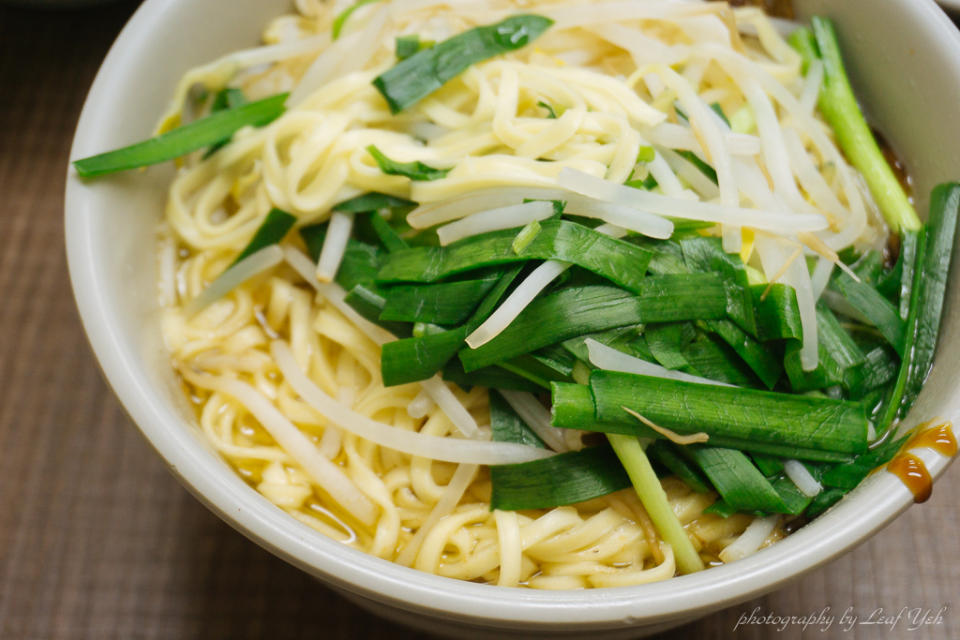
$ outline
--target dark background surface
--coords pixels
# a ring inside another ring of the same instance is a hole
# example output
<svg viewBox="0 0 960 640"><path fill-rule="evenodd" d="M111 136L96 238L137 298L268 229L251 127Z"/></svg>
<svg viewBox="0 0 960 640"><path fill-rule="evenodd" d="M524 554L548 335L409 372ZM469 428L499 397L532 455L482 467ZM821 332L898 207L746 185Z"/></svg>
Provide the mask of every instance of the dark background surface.
<svg viewBox="0 0 960 640"><path fill-rule="evenodd" d="M138 3L130 1L79 10L55 11L0 7L0 460L0 638L391 638L396 640L423 636L382 620L350 604L314 580L255 546L208 512L176 482L129 421L101 377L80 326L69 285L63 249L62 198L69 145L85 94L107 49ZM815 614L826 607L837 617L849 607L863 619L880 607L893 616L902 608L946 609L941 623L910 632L904 620L894 628L859 625L845 632L836 625L824 634L808 628L807 636L826 638L960 638L960 492L960 465L954 465L926 504L914 508L857 550L772 594L707 617L663 637L728 638L741 615L753 610L782 616ZM801 626L741 626L736 638L800 638Z"/></svg>

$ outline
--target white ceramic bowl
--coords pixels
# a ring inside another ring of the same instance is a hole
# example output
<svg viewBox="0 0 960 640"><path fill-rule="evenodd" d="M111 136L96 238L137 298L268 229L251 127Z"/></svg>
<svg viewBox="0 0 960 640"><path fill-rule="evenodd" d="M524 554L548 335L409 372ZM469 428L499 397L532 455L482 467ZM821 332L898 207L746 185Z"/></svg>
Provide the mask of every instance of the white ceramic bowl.
<svg viewBox="0 0 960 640"><path fill-rule="evenodd" d="M875 474L833 509L782 542L733 564L655 584L589 591L541 592L465 583L418 572L344 547L289 517L244 483L204 441L175 381L160 340L155 301L154 240L171 168L161 167L86 183L69 172L66 194L66 234L70 273L84 327L110 384L136 424L184 485L215 513L257 543L383 615L437 631L454 629L459 636L506 630L536 631L553 635L603 632L634 635L666 628L764 593L840 555L879 530L912 502L912 496L898 480L886 473ZM960 101L960 34L931 0L797 0L799 14L828 13L838 22L850 70L862 101L915 176L920 211L933 184L960 176L960 121L954 112ZM147 137L177 82L184 70L232 50L254 45L267 20L288 9L289 0L146 0L129 22L109 53L91 89L77 128L71 158L82 157ZM954 391L960 371L960 270L955 262L937 365L912 414L914 420L937 415L960 422L960 395ZM943 472L949 461L926 449L920 453L935 477Z"/></svg>

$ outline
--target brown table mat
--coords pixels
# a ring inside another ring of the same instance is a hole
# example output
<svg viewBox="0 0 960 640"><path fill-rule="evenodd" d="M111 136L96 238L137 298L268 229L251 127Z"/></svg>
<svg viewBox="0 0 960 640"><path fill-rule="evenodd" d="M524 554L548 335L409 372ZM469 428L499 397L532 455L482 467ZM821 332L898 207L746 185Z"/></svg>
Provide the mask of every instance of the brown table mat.
<svg viewBox="0 0 960 640"><path fill-rule="evenodd" d="M373 617L237 534L188 495L141 438L101 379L75 312L63 254L62 199L68 149L82 101L107 48L137 3L125 3L67 11L0 8L0 472L0 638L393 638L418 637L415 633ZM807 629L810 638L960 638L960 537L960 465L954 465L928 503L914 508L859 549L775 593L705 618L668 637L728 638L742 614L814 615L827 607L838 617L849 607L863 620L879 607L894 615L904 607L947 611L941 623L910 632L904 619L895 628L861 625L844 632L837 622L824 634ZM789 624L781 634L773 624L741 626L737 638L801 638L800 624Z"/></svg>

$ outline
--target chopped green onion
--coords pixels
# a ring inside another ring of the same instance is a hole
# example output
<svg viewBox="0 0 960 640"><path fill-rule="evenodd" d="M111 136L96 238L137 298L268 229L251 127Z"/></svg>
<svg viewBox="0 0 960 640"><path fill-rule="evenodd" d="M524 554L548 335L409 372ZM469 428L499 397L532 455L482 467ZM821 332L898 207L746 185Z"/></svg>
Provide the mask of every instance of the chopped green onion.
<svg viewBox="0 0 960 640"><path fill-rule="evenodd" d="M887 341L901 356L903 355L905 326L899 315L898 310L881 294L875 289L864 281L856 282L847 274L842 272L833 279L830 286L841 295L881 333Z"/></svg>
<svg viewBox="0 0 960 640"><path fill-rule="evenodd" d="M692 151L686 150L679 150L675 152L688 161L715 184L718 184L718 177L715 169L704 161Z"/></svg>
<svg viewBox="0 0 960 640"><path fill-rule="evenodd" d="M649 174L644 180L629 180L624 183L626 186L637 189L650 191L657 187L658 183L653 175Z"/></svg>
<svg viewBox="0 0 960 640"><path fill-rule="evenodd" d="M798 515L804 511L811 503L813 498L803 493L791 479L784 475L774 478L771 482L772 486L779 496L785 507L784 512L791 515Z"/></svg>
<svg viewBox="0 0 960 640"><path fill-rule="evenodd" d="M845 453L857 453L866 449L867 421L864 406L859 403L765 391L709 385L608 371L596 370L591 374L590 387L596 402L596 419L602 423L629 423L630 417L622 408L626 406L659 425L682 434L703 431L712 437L717 436Z"/></svg>
<svg viewBox="0 0 960 640"><path fill-rule="evenodd" d="M852 490L868 475L879 466L889 462L896 454L909 436L905 435L898 439L891 439L865 453L858 456L850 462L827 467L821 474L819 479L826 486L848 490Z"/></svg>
<svg viewBox="0 0 960 640"><path fill-rule="evenodd" d="M691 366L684 353L685 348L697 337L697 331L691 323L654 324L645 328L644 335L647 345L657 362L665 368L673 370L686 370Z"/></svg>
<svg viewBox="0 0 960 640"><path fill-rule="evenodd" d="M720 494L724 502L738 511L770 513L783 513L788 511L780 495L743 452L733 449L703 446L690 446L682 449L700 468Z"/></svg>
<svg viewBox="0 0 960 640"><path fill-rule="evenodd" d="M498 391L491 391L489 395L490 417L492 436L494 441L522 444L544 448L548 448L539 437L512 408Z"/></svg>
<svg viewBox="0 0 960 640"><path fill-rule="evenodd" d="M348 213L369 213L386 209L399 210L405 213L416 207L417 203L401 198L377 192L368 192L334 205L333 210Z"/></svg>
<svg viewBox="0 0 960 640"><path fill-rule="evenodd" d="M279 244L296 222L296 217L275 207L267 215L247 245L229 266L232 266L261 249L272 244Z"/></svg>
<svg viewBox="0 0 960 640"><path fill-rule="evenodd" d="M721 498L703 510L703 514L710 514L718 516L725 519L737 513L737 510L726 503Z"/></svg>
<svg viewBox="0 0 960 640"><path fill-rule="evenodd" d="M526 379L498 367L489 367L469 373L464 372L458 360L452 358L444 367L442 371L443 379L457 384L463 388L468 389L474 386L486 387L490 389L513 390L537 393L543 389Z"/></svg>
<svg viewBox="0 0 960 640"><path fill-rule="evenodd" d="M914 399L924 383L932 365L939 331L960 208L960 183L945 183L934 188L931 194L930 210L925 233L927 237L922 262L917 265L921 275L917 297L918 313L911 357L910 372L906 394Z"/></svg>
<svg viewBox="0 0 960 640"><path fill-rule="evenodd" d="M707 480L682 457L675 449L676 445L660 440L651 443L647 448L646 452L651 459L662 466L685 482L691 489L697 492L704 493L711 490Z"/></svg>
<svg viewBox="0 0 960 640"><path fill-rule="evenodd" d="M519 233L515 237L511 246L515 254L521 254L537 236L540 232L542 227L538 220L533 220L523 227Z"/></svg>
<svg viewBox="0 0 960 640"><path fill-rule="evenodd" d="M538 391L545 389L549 389L550 384L555 378L546 377L533 370L530 366L531 362L529 359L525 361L521 361L522 357L512 360L514 361L501 362L497 367L516 375L530 382L536 386Z"/></svg>
<svg viewBox="0 0 960 640"><path fill-rule="evenodd" d="M650 272L658 275L677 274L684 274L692 272L685 262L680 243L676 239L656 240L637 236L627 238L631 243L646 249L653 253L649 266Z"/></svg>
<svg viewBox="0 0 960 640"><path fill-rule="evenodd" d="M227 87L217 92L212 103L210 112L214 113L238 107L248 103L248 102L242 90L238 88ZM204 156L204 160L210 156L225 145L228 141L222 141L211 146Z"/></svg>
<svg viewBox="0 0 960 640"><path fill-rule="evenodd" d="M611 422L601 422L597 412L597 403L589 386L559 382L551 382L553 426L608 433L617 433L657 439L665 437L661 433L636 422L615 421ZM709 441L711 445L748 451L752 453L772 456L829 462L847 462L853 457L848 453L808 447L795 444L802 439L793 436L790 443L780 444L769 437L754 439L719 435L711 432ZM677 432L682 434L690 429L674 428ZM783 394L787 397L800 397Z"/></svg>
<svg viewBox="0 0 960 640"><path fill-rule="evenodd" d="M450 359L454 357L462 345L467 333L463 326L436 334L429 333L421 336L402 339L385 343L381 351L381 372L384 385L388 387L427 379L443 368Z"/></svg>
<svg viewBox="0 0 960 640"><path fill-rule="evenodd" d="M621 289L604 286L569 287L536 299L502 332L490 341L474 349L464 349L459 356L467 371L503 361L530 351L584 334L642 322L668 322L710 317L716 318L725 313L725 299L722 280L714 274L692 274L680 276L651 276L644 279L637 296Z"/></svg>
<svg viewBox="0 0 960 640"><path fill-rule="evenodd" d="M419 36L415 34L398 36L395 41L395 54L398 60L404 60L412 56L420 50L420 41Z"/></svg>
<svg viewBox="0 0 960 640"><path fill-rule="evenodd" d="M596 403L588 380L586 384L557 382L551 383L551 425L561 428L573 428L578 429L597 424ZM627 429L621 430L624 434L635 435L639 432L652 438L654 433L651 429L639 428L639 424L635 422Z"/></svg>
<svg viewBox="0 0 960 640"><path fill-rule="evenodd" d="M754 453L751 456L755 464L764 476L769 478L775 476L780 475L784 473L784 461L780 458Z"/></svg>
<svg viewBox="0 0 960 640"><path fill-rule="evenodd" d="M884 267L884 259L880 252L875 250L868 250L862 254L858 260L851 265L851 269L862 282L870 286L875 286L879 279Z"/></svg>
<svg viewBox="0 0 960 640"><path fill-rule="evenodd" d="M413 324L412 335L415 337L421 337L427 335L442 333L449 329L431 323L417 322Z"/></svg>
<svg viewBox="0 0 960 640"><path fill-rule="evenodd" d="M499 366L533 382L543 389L549 390L551 381L570 381L576 361L569 353L559 347L553 346L531 353L522 355L505 362L501 362Z"/></svg>
<svg viewBox="0 0 960 640"><path fill-rule="evenodd" d="M795 290L790 286L778 283L772 283L768 285L752 285L751 290L754 302L758 336L762 341L777 340L802 340L802 329L798 304Z"/></svg>
<svg viewBox="0 0 960 640"><path fill-rule="evenodd" d="M628 243L602 234L582 225L563 220L548 220L541 223L541 230L519 255L512 249L516 232L512 230L497 231L466 238L445 247L419 247L391 254L378 275L378 281L382 283L407 282L431 282L477 268L529 260L554 260L576 264L632 291L643 289L647 265L652 253Z"/></svg>
<svg viewBox="0 0 960 640"><path fill-rule="evenodd" d="M398 285L385 289L386 304L380 316L380 320L415 322L425 322L443 325L457 325L465 321L489 290L495 285L501 274L494 273L482 278L445 283L421 285Z"/></svg>
<svg viewBox="0 0 960 640"><path fill-rule="evenodd" d="M709 336L702 335L684 348L684 356L692 367L691 373L713 380L741 387L749 387L756 386L756 380L747 366L730 347Z"/></svg>
<svg viewBox="0 0 960 640"><path fill-rule="evenodd" d="M797 341L787 345L784 364L792 389L796 392L801 392L826 388L839 385L846 389L857 387L862 383L863 368L866 358L862 351L850 335L841 325L832 312L821 304L816 307L816 315L818 342L818 367L812 371L803 371L799 354L800 346Z"/></svg>
<svg viewBox="0 0 960 640"><path fill-rule="evenodd" d="M898 376L899 360L894 352L887 347L879 345L866 353L856 385L852 385L849 391L851 399L862 399L866 394L887 384Z"/></svg>
<svg viewBox="0 0 960 640"><path fill-rule="evenodd" d="M520 49L543 33L554 22L547 18L535 15L514 15L498 23L474 28L447 39L431 48L422 50L397 64L373 80L373 84L383 96L394 114L418 102L438 89L472 65L495 56Z"/></svg>
<svg viewBox="0 0 960 640"><path fill-rule="evenodd" d="M589 337L604 345L618 349L628 354L651 362L656 360L639 334L645 329L643 324L618 327L600 332L584 334L561 342L563 348L576 358L583 362L589 362L589 353L585 342ZM639 345L642 352L636 350Z"/></svg>
<svg viewBox="0 0 960 640"><path fill-rule="evenodd" d="M945 183L935 187L931 195L930 212L926 226L920 235L913 269L914 281L912 286L903 358L897 379L891 391L878 425L878 433L884 434L900 416L905 415L915 400L932 366L940 324L958 217L960 210L960 183Z"/></svg>
<svg viewBox="0 0 960 640"><path fill-rule="evenodd" d="M770 345L762 344L744 331L731 320L719 320L701 321L701 325L706 329L718 335L750 368L768 389L773 389L776 385L783 373L783 367L775 352L771 350Z"/></svg>
<svg viewBox="0 0 960 640"><path fill-rule="evenodd" d="M842 498L846 494L845 490L834 488L828 488L821 492L813 498L810 504L805 511L805 515L809 518L814 518L826 510Z"/></svg>
<svg viewBox="0 0 960 640"><path fill-rule="evenodd" d="M402 238L383 216L376 212L370 215L371 225L378 238L389 253L391 253L409 248L409 244Z"/></svg>
<svg viewBox="0 0 960 640"><path fill-rule="evenodd" d="M384 253L379 247L350 238L347 243L343 258L336 275L336 282L349 291L359 284L374 288L375 276L384 257ZM318 261L321 252L326 234L326 223L300 228L300 234L306 245L308 254L314 262Z"/></svg>
<svg viewBox="0 0 960 640"><path fill-rule="evenodd" d="M630 480L611 448L606 446L593 446L526 463L490 466L490 474L492 487L490 509L511 510L540 509L572 504L599 497L631 486Z"/></svg>
<svg viewBox="0 0 960 640"><path fill-rule="evenodd" d="M463 345L466 336L478 326L491 313L519 273L522 267L516 266L504 273L482 301L466 324L442 333L398 340L383 344L381 351L381 372L385 387L422 380L428 378L444 367Z"/></svg>
<svg viewBox="0 0 960 640"><path fill-rule="evenodd" d="M641 145L638 149L636 160L636 164L653 162L656 157L656 152L653 146L647 145Z"/></svg>
<svg viewBox="0 0 960 640"><path fill-rule="evenodd" d="M338 39L346 22L355 11L362 7L380 0L358 0L357 2L344 10L339 14L335 18L332 25L332 38L334 41Z"/></svg>
<svg viewBox="0 0 960 640"><path fill-rule="evenodd" d="M863 176L873 196L890 227L899 233L920 228L921 223L905 192L884 157L860 109L847 76L833 22L828 18L816 16L812 18L812 33L806 28L799 29L791 35L790 42L800 53L807 65L816 55L824 64L824 78L818 101L820 111L833 130L841 149Z"/></svg>
<svg viewBox="0 0 960 640"><path fill-rule="evenodd" d="M730 128L731 124L724 112L721 106L718 102L714 102L709 105L712 110L718 115L725 124Z"/></svg>
<svg viewBox="0 0 960 640"><path fill-rule="evenodd" d="M702 570L704 565L668 501L666 494L644 451L644 447L636 437L608 433L608 439L616 454L627 473L644 507L660 535L673 549L678 571L685 574Z"/></svg>
<svg viewBox="0 0 960 640"><path fill-rule="evenodd" d="M211 106L211 113L213 113L238 107L249 102L240 88L227 87L217 92Z"/></svg>
<svg viewBox="0 0 960 640"><path fill-rule="evenodd" d="M398 337L406 337L411 335L411 327L408 323L381 321L380 315L386 303L383 291L371 285L357 284L348 291L344 299L345 302L367 320L382 327Z"/></svg>
<svg viewBox="0 0 960 640"><path fill-rule="evenodd" d="M898 261L901 265L901 278L899 284L899 317L906 322L908 318L914 281L914 271L918 265L917 256L920 231L908 231L901 235L901 249Z"/></svg>
<svg viewBox="0 0 960 640"><path fill-rule="evenodd" d="M450 170L431 167L419 161L407 162L400 162L392 160L385 155L374 145L368 145L367 150L375 160L382 172L386 174L403 176L415 181L431 181L444 178Z"/></svg>
<svg viewBox="0 0 960 640"><path fill-rule="evenodd" d="M718 238L697 237L683 239L680 244L684 262L691 272L718 272L729 280L728 317L748 333L755 336L757 331L753 299L745 266L739 256L729 254L724 251Z"/></svg>
<svg viewBox="0 0 960 640"><path fill-rule="evenodd" d="M194 151L229 140L233 133L245 126L261 126L269 123L283 113L287 94L283 93L271 97L212 114L147 140L122 148L74 161L74 167L80 177L93 177L120 171L153 165L180 157Z"/></svg>
<svg viewBox="0 0 960 640"><path fill-rule="evenodd" d="M420 40L419 36L414 34L397 37L395 43L395 54L398 60L404 60L412 56L418 52L434 45L434 41L424 41Z"/></svg>
<svg viewBox="0 0 960 640"><path fill-rule="evenodd" d="M557 114L552 106L547 103L542 101L538 101L537 104L540 107L544 109L548 112L547 119L557 119Z"/></svg>

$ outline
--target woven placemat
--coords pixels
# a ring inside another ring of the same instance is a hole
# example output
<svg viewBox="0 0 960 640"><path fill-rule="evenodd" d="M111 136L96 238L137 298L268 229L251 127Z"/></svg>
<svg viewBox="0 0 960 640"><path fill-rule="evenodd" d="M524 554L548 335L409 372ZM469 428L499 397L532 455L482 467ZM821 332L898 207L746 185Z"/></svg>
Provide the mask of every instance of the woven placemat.
<svg viewBox="0 0 960 640"><path fill-rule="evenodd" d="M85 95L105 51L137 4L129 2L65 11L0 8L0 472L0 639L69 638L409 638L421 635L379 619L349 603L307 576L257 547L214 517L178 485L130 422L103 381L85 339L72 301L63 252L62 197L69 143ZM952 609L960 589L960 491L960 465L954 465L927 504L912 509L874 539L844 557L773 594L703 619L668 637L728 638L742 617L815 615L827 607L837 620L826 633L806 629L811 638L960 638L960 612ZM857 624L848 631L841 629L840 616L849 607L862 621L879 607L893 616L904 607L937 610L948 607L941 622L910 633L905 619L895 627ZM778 624L741 624L737 638L800 638L802 626L795 620L778 633Z"/></svg>

